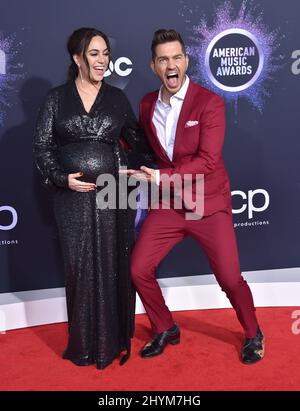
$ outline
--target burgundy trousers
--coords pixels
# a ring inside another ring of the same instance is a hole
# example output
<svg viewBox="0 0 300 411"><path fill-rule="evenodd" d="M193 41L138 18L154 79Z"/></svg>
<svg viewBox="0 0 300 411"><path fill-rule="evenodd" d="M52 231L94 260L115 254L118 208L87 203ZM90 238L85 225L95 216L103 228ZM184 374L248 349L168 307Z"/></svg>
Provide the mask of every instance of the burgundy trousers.
<svg viewBox="0 0 300 411"><path fill-rule="evenodd" d="M208 259L211 268L220 286L227 296L236 312L237 317L243 328L247 338L253 338L256 334L258 325L251 290L241 274L236 239L232 221L232 214L228 211L220 211L214 214L195 221L186 220L183 213L176 210L152 209L144 223L132 253L131 273L134 284L147 313L154 333L160 333L171 327L174 323L171 313L166 305L160 288L155 276L155 272L158 265L171 249L184 238L189 235L196 239L203 249Z"/></svg>

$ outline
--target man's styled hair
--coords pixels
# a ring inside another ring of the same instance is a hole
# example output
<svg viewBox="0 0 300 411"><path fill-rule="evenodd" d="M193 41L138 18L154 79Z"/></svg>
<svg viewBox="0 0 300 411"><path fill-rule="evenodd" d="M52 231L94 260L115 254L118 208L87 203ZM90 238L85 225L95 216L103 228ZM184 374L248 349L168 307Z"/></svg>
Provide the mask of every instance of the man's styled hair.
<svg viewBox="0 0 300 411"><path fill-rule="evenodd" d="M163 44L169 42L177 41L181 44L184 55L186 55L185 45L180 34L175 30L173 29L158 29L154 34L152 41L151 48L152 55L152 59L154 62L156 55L156 48L159 44Z"/></svg>

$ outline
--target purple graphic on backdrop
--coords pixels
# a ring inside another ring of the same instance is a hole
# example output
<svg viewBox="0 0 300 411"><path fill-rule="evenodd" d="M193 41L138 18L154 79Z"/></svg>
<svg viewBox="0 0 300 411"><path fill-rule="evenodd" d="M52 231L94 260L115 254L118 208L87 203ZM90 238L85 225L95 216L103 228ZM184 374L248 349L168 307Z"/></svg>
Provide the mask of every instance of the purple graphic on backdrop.
<svg viewBox="0 0 300 411"><path fill-rule="evenodd" d="M261 113L266 99L270 95L268 91L267 82L272 79L272 74L282 67L282 62L283 56L275 53L280 45L278 30L269 31L263 21L262 12L250 1L244 0L239 10L235 12L230 1L225 1L215 10L213 23L209 26L206 17L201 14L198 6L194 9L187 6L186 2L182 2L183 7L180 13L185 19L188 27L192 27L187 51L193 62L195 62L191 77L197 82L221 95L228 101L233 101L237 109L238 99L243 97ZM195 21L201 15L200 21Z"/></svg>
<svg viewBox="0 0 300 411"><path fill-rule="evenodd" d="M0 125L2 124L6 113L6 109L11 106L9 99L9 97L14 89L14 83L18 80L24 76L15 72L23 68L23 64L16 61L18 60L19 48L22 44L22 42L16 43L16 35L14 34L6 37L0 32Z"/></svg>

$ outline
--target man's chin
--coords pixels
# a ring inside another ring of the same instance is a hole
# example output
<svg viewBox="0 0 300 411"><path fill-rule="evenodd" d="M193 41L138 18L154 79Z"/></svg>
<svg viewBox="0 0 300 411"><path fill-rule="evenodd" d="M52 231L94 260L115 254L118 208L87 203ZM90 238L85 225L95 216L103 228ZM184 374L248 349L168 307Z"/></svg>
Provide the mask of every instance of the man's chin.
<svg viewBox="0 0 300 411"><path fill-rule="evenodd" d="M171 87L168 85L164 84L164 86L168 93L169 93L173 95L176 94L180 89L181 87L182 86L178 85L175 87Z"/></svg>

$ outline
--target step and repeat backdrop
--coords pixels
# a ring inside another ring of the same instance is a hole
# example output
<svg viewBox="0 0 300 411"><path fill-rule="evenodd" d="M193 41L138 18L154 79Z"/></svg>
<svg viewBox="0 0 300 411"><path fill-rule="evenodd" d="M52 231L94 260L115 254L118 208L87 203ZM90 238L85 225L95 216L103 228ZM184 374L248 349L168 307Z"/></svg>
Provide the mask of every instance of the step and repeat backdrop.
<svg viewBox="0 0 300 411"><path fill-rule="evenodd" d="M158 88L159 83L150 69L150 45L153 32L160 28L174 28L182 33L190 57L189 76L196 82L223 96L226 102L227 123L224 158L230 176L235 226L243 271L268 270L272 282L272 269L300 267L299 237L300 161L300 4L298 0L279 1L157 0L148 1L134 0L119 1L87 0L20 1L11 0L1 2L0 22L0 293L60 287L64 284L63 272L57 233L53 215L51 194L42 187L33 162L32 146L33 132L38 109L48 90L64 82L68 64L65 42L74 29L85 26L95 27L107 33L112 43L113 57L106 78L107 82L124 89L137 113L139 101L145 93ZM173 249L160 265L157 274L160 278L189 276L211 273L203 252L190 237Z"/></svg>

